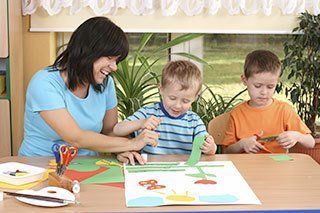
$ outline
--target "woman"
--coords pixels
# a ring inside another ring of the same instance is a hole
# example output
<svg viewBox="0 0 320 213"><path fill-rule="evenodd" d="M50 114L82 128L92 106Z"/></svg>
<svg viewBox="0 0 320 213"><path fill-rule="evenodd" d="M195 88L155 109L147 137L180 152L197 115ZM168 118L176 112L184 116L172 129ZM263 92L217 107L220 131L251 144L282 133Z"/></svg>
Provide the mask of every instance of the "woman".
<svg viewBox="0 0 320 213"><path fill-rule="evenodd" d="M36 73L31 80L28 87L26 97L25 120L24 128L25 130L24 139L19 151L19 155L26 156L52 156L51 147L54 143L62 144L66 143L79 148L79 155L97 155L97 152L125 152L118 157L123 161L127 161L134 156L139 162L143 163L140 154L126 151L136 151L141 149L147 144L156 144L158 134L146 130L136 138L131 139L112 136L113 127L117 122L118 116L116 95L114 81L109 74L117 70L117 63L128 55L128 41L123 31L106 17L94 17L81 24L72 35L65 51L59 55L53 65L43 69Z"/></svg>

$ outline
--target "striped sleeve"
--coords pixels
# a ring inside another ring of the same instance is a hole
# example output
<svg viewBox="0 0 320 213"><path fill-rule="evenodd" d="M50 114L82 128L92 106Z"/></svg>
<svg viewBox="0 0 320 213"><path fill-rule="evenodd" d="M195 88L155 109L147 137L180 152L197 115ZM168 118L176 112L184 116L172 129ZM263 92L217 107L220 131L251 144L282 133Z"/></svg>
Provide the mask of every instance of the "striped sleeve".
<svg viewBox="0 0 320 213"><path fill-rule="evenodd" d="M141 108L133 114L125 119L127 121L133 121L141 119L144 119L148 117L147 115L147 111L145 107L143 107Z"/></svg>

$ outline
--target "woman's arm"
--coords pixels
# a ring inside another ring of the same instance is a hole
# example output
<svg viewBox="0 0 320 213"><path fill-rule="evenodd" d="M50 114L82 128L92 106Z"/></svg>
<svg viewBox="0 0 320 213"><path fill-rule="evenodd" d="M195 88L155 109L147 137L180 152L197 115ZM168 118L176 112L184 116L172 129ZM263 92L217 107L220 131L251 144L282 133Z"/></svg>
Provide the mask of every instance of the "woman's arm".
<svg viewBox="0 0 320 213"><path fill-rule="evenodd" d="M133 150L139 150L143 148L146 144L157 144L158 134L151 131L145 131L137 137L130 140L127 138L106 136L92 131L82 130L75 121L66 109L62 109L43 111L39 112L41 116L48 125L65 141L76 147L90 149L99 152L121 152Z"/></svg>

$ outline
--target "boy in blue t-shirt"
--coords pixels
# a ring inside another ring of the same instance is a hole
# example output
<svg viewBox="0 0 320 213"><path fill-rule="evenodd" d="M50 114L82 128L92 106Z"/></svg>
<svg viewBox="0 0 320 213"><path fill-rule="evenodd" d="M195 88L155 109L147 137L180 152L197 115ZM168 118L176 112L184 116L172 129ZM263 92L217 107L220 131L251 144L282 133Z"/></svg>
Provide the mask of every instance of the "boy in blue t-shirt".
<svg viewBox="0 0 320 213"><path fill-rule="evenodd" d="M213 137L209 135L204 124L198 115L190 110L192 104L196 99L200 91L202 84L202 76L201 72L197 66L189 61L180 60L170 62L163 68L160 90L162 101L151 105L145 106L140 109L124 121L117 124L112 131L118 136L125 136L135 132L136 135L140 134L143 129L153 130L159 134L158 145L155 147L147 145L142 151L149 154L190 154L192 149L192 142L196 136L206 136L206 140L201 148L204 154L215 154L217 146L214 142Z"/></svg>

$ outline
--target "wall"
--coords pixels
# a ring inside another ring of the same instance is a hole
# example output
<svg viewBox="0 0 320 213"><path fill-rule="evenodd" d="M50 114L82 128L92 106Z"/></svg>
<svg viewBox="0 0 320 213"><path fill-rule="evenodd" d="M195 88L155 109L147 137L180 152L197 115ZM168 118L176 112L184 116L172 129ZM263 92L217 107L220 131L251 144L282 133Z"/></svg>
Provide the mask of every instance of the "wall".
<svg viewBox="0 0 320 213"><path fill-rule="evenodd" d="M55 59L56 55L56 34L52 32L29 32L30 22L30 16L23 16L23 51L24 59L23 57L24 75L24 91L26 91L28 84L34 73L43 68L53 63Z"/></svg>

